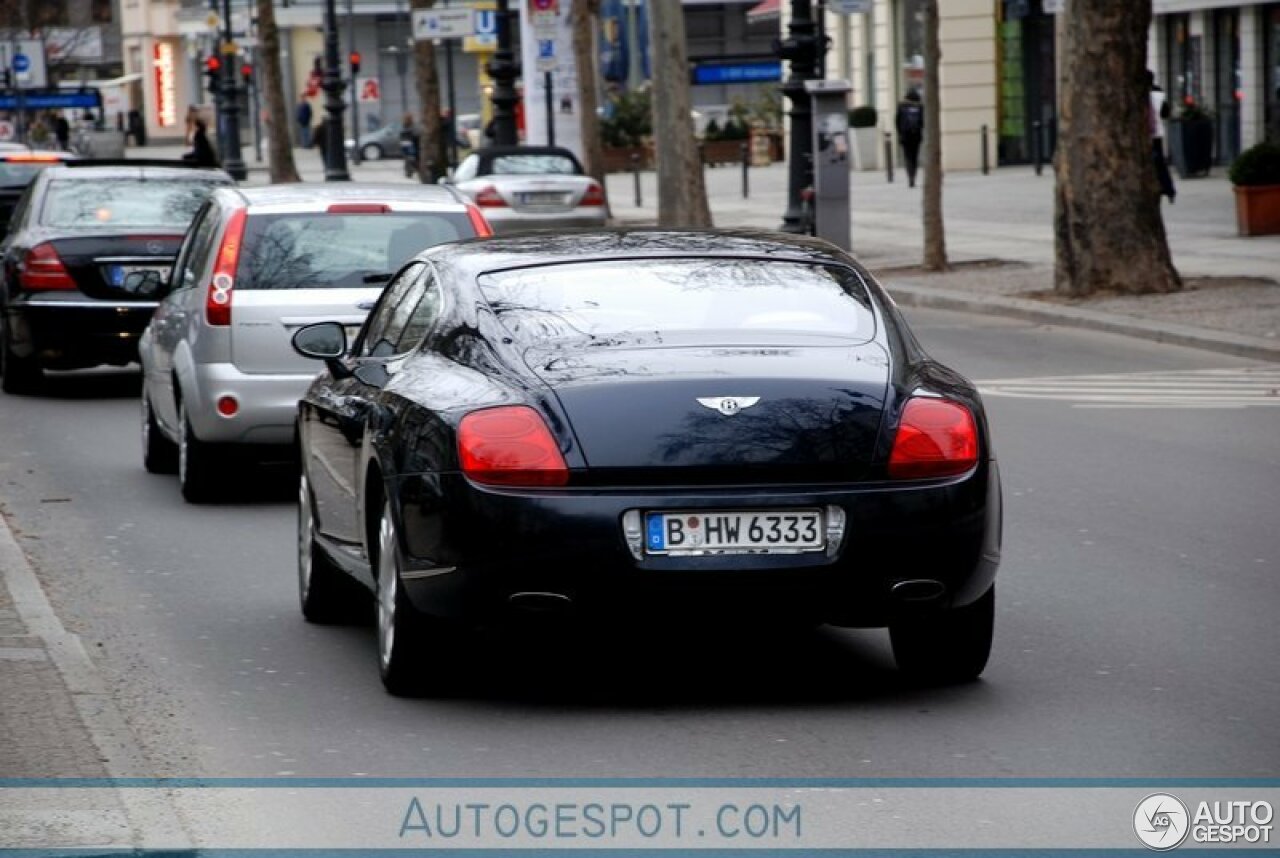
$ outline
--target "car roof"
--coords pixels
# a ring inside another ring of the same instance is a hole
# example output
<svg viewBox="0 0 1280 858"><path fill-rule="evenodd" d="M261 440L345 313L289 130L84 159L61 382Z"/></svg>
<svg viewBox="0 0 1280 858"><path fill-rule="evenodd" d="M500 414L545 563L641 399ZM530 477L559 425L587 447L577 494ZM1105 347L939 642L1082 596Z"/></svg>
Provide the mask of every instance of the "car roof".
<svg viewBox="0 0 1280 858"><path fill-rule="evenodd" d="M759 229L674 229L658 227L589 230L537 231L449 243L426 250L420 257L448 267L465 276L477 276L485 272L519 267L641 258L721 258L730 257L829 264L857 265L855 260L835 246L820 239Z"/></svg>
<svg viewBox="0 0 1280 858"><path fill-rule="evenodd" d="M252 209L275 209L281 211L303 212L320 211L335 203L377 202L402 205L415 209L435 209L451 211L464 211L466 203L450 188L434 185L412 184L342 183L293 183L249 188L238 188L233 191Z"/></svg>

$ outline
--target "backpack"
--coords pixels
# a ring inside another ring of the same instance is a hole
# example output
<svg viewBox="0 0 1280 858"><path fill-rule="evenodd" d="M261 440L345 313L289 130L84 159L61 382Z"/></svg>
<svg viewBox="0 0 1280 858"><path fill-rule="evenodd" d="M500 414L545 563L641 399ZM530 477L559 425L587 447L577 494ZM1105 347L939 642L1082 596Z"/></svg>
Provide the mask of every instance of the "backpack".
<svg viewBox="0 0 1280 858"><path fill-rule="evenodd" d="M923 125L923 108L917 104L905 104L899 109L898 129L901 136L918 136L922 133Z"/></svg>

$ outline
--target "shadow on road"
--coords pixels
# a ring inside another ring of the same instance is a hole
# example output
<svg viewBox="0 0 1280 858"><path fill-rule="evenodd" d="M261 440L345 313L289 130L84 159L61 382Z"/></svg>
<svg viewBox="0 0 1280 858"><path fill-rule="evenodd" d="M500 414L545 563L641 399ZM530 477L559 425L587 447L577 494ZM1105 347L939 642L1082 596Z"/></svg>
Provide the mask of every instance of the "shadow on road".
<svg viewBox="0 0 1280 858"><path fill-rule="evenodd" d="M137 367L123 368L102 368L89 370L60 372L46 371L40 392L33 397L61 400L120 399L136 398L140 396L143 375ZM18 400L24 397L13 397Z"/></svg>

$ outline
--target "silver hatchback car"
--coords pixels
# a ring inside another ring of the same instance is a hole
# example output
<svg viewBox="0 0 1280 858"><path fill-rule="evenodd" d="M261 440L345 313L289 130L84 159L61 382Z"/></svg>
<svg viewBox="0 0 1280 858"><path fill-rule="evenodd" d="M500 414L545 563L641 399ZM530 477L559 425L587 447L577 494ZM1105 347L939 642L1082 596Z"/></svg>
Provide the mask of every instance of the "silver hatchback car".
<svg viewBox="0 0 1280 858"><path fill-rule="evenodd" d="M295 354L290 341L295 330L314 321L339 320L355 332L394 273L421 250L439 243L491 234L480 210L450 189L427 186L290 185L251 189L225 189L214 193L196 215L179 251L164 295L138 345L144 378L141 395L144 466L153 473L177 471L183 495L191 503L209 499L222 486L229 454L237 451L262 452L294 444L297 402L316 374L315 364Z"/></svg>

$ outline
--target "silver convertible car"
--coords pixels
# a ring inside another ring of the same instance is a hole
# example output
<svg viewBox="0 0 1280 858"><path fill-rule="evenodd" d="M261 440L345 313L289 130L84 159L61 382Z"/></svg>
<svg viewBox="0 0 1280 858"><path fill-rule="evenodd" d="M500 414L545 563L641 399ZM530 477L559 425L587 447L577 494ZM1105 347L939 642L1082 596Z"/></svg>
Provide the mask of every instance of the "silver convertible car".
<svg viewBox="0 0 1280 858"><path fill-rule="evenodd" d="M600 184L586 174L572 151L557 147L545 146L495 147L474 151L460 163L451 181L444 178L441 183L451 183L478 206L495 232L502 233L533 229L577 227L599 228L605 226L608 215L605 192Z"/></svg>

